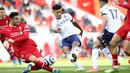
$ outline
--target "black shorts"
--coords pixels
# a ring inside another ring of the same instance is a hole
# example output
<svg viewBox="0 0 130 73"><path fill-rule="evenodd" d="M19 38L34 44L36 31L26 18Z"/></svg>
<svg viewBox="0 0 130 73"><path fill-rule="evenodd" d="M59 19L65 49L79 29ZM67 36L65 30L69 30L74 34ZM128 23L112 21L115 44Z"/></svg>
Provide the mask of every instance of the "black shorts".
<svg viewBox="0 0 130 73"><path fill-rule="evenodd" d="M103 38L97 37L97 38L103 46L109 45L109 43L111 40L114 34L114 33L109 32L105 29L103 34L102 37Z"/></svg>

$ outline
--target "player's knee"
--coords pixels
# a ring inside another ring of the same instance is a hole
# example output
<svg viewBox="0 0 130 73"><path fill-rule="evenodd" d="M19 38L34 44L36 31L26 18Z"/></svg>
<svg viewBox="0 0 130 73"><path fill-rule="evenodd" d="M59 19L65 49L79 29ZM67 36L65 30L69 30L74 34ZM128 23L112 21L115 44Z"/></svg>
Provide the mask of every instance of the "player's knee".
<svg viewBox="0 0 130 73"><path fill-rule="evenodd" d="M37 59L39 60L38 61L44 62L42 57L41 57Z"/></svg>
<svg viewBox="0 0 130 73"><path fill-rule="evenodd" d="M109 44L110 48L115 48L117 46L114 42L110 42Z"/></svg>
<svg viewBox="0 0 130 73"><path fill-rule="evenodd" d="M126 50L124 51L126 55L130 56L130 50Z"/></svg>
<svg viewBox="0 0 130 73"><path fill-rule="evenodd" d="M77 41L75 41L72 43L72 47L79 47L80 45L81 44Z"/></svg>
<svg viewBox="0 0 130 73"><path fill-rule="evenodd" d="M32 55L29 57L29 61L36 63L38 60L34 55Z"/></svg>
<svg viewBox="0 0 130 73"><path fill-rule="evenodd" d="M120 41L121 40L118 40L112 39L109 44L110 48L116 48L118 45Z"/></svg>
<svg viewBox="0 0 130 73"><path fill-rule="evenodd" d="M100 43L96 42L95 42L93 46L93 48L100 48L101 47Z"/></svg>
<svg viewBox="0 0 130 73"><path fill-rule="evenodd" d="M125 54L128 54L126 55L130 56L130 50L128 46L126 45L125 47L124 45L125 51L124 50Z"/></svg>
<svg viewBox="0 0 130 73"><path fill-rule="evenodd" d="M64 48L63 46L63 51L65 54L69 52L70 50L70 48L66 46Z"/></svg>
<svg viewBox="0 0 130 73"><path fill-rule="evenodd" d="M4 43L3 44L6 49L10 48L9 47L9 45L8 41L4 41Z"/></svg>

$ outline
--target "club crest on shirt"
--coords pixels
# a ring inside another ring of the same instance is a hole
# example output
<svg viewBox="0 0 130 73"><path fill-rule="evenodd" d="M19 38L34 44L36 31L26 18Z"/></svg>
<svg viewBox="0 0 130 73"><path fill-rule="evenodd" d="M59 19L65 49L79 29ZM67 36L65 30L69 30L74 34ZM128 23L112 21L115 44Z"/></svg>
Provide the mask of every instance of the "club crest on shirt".
<svg viewBox="0 0 130 73"><path fill-rule="evenodd" d="M6 22L7 25L9 23L7 19Z"/></svg>
<svg viewBox="0 0 130 73"><path fill-rule="evenodd" d="M130 30L127 35L127 38L130 38Z"/></svg>

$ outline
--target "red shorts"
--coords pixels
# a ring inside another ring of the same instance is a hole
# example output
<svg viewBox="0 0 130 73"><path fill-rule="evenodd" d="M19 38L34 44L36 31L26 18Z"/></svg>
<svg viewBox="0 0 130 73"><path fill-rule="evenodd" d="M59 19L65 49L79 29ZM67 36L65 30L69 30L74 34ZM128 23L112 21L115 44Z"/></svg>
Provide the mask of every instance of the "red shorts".
<svg viewBox="0 0 130 73"><path fill-rule="evenodd" d="M37 46L31 45L25 45L27 46L23 46L18 48L20 50L15 53L18 57L19 57L25 60L29 61L29 57L32 55L33 55L37 58L43 57L42 56L36 47ZM15 48L16 48L16 47L15 46Z"/></svg>
<svg viewBox="0 0 130 73"><path fill-rule="evenodd" d="M124 40L129 40L130 42L130 26L129 26L125 24L120 28L118 29L116 33Z"/></svg>
<svg viewBox="0 0 130 73"><path fill-rule="evenodd" d="M5 40L5 36L1 36L3 37L0 37L1 42L3 43Z"/></svg>

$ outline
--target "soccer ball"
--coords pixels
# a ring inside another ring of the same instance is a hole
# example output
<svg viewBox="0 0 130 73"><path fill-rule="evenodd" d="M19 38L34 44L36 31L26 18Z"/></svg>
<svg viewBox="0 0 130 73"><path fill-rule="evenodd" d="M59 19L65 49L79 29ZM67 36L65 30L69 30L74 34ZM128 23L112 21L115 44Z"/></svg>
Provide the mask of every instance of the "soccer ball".
<svg viewBox="0 0 130 73"><path fill-rule="evenodd" d="M54 64L55 60L53 56L49 55L46 56L42 59L44 59L44 63L49 66L52 66Z"/></svg>

